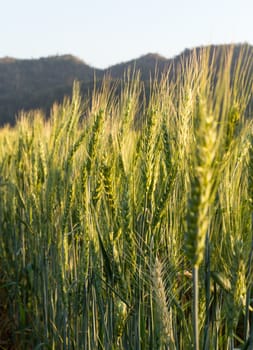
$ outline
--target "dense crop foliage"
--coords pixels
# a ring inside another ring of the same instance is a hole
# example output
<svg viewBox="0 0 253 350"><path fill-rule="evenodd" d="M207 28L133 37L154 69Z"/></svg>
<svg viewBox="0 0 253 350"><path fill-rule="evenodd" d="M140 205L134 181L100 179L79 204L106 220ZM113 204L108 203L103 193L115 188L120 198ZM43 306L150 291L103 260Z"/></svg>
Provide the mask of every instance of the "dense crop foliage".
<svg viewBox="0 0 253 350"><path fill-rule="evenodd" d="M46 122L39 111L22 115L13 129L5 128L0 131L0 335L2 349L180 349L232 349L236 347L253 348L252 304L253 163L253 128L249 106L252 99L252 78L249 74L253 59L230 68L231 52L226 52L220 60L220 70L215 69L206 50L199 55L190 57L187 65L178 69L178 80L169 84L166 74L159 84L155 79L151 82L148 103L143 98L143 88L137 73L121 82L120 94L116 94L110 83L105 81L101 91L94 91L91 105L81 99L77 84L73 85L73 98L53 107L50 120ZM235 78L231 81L231 69Z"/></svg>

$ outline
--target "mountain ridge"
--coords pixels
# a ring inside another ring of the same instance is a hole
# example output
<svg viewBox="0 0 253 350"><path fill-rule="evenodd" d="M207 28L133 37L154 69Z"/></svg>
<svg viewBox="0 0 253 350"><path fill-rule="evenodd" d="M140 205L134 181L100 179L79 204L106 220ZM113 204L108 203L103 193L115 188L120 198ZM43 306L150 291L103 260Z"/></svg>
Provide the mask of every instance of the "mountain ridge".
<svg viewBox="0 0 253 350"><path fill-rule="evenodd" d="M20 110L43 109L48 113L54 101L61 102L66 95L71 95L72 87L74 80L78 80L82 83L84 93L92 89L94 85L94 76L97 82L101 82L104 76L109 76L113 79L119 80L123 78L124 74L128 69L133 70L140 71L142 80L147 81L158 72L162 73L170 67L185 63L187 58L194 52L198 54L201 50L206 49L219 52L233 47L238 56L242 50L248 51L253 61L253 47L249 44L246 43L242 44L231 44L202 46L191 49L187 49L172 58L167 58L156 53L149 53L128 61L123 62L116 64L104 69L95 68L76 56L69 54L52 56L35 59L17 59L13 57L7 57L0 58L0 125L9 124L14 125L16 116Z"/></svg>

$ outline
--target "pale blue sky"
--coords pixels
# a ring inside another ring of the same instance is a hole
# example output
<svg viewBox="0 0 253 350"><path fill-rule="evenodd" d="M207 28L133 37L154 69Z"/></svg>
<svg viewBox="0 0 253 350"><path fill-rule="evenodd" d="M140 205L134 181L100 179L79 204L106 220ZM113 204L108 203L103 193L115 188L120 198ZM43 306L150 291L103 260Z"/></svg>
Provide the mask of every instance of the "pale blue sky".
<svg viewBox="0 0 253 350"><path fill-rule="evenodd" d="M183 49L201 45L237 42L247 42L253 45L253 0L158 0L67 0L0 0L0 57L9 56L20 58L35 58L45 56L70 53L77 56L95 67L101 68L137 57L150 52L159 53L167 57L171 57L181 52Z"/></svg>

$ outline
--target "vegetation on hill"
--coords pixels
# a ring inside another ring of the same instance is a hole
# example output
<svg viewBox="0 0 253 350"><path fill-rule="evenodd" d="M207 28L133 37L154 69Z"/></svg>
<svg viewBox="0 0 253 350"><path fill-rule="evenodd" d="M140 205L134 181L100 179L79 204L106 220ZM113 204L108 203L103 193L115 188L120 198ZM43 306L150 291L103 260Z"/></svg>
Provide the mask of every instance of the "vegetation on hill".
<svg viewBox="0 0 253 350"><path fill-rule="evenodd" d="M52 107L50 119L46 119L40 111L22 114L14 128L4 127L0 132L0 347L4 349L50 349L159 350L163 349L182 350L218 350L253 349L252 303L253 211L253 118L247 118L246 108L252 96L252 60L240 60L233 66L234 51L227 50L220 58L219 70L205 49L197 55L190 56L177 67L177 78L173 82L165 75L160 82L154 78L151 82L148 101L142 98L144 86L138 75L126 76L119 89L106 79L99 90L94 91L89 104L82 99L78 85L74 85L72 98Z"/></svg>
<svg viewBox="0 0 253 350"><path fill-rule="evenodd" d="M4 59L0 60L0 124L8 123L13 124L15 120L15 115L21 110L26 110L42 108L48 113L53 103L62 101L64 96L70 96L74 80L89 82L93 81L95 75L99 78L101 78L100 70L95 70L76 58L70 55L66 55L32 60L26 60Z"/></svg>
<svg viewBox="0 0 253 350"><path fill-rule="evenodd" d="M200 47L193 50L186 50L181 54L172 59L167 59L156 54L149 54L134 60L116 65L104 70L100 70L89 66L82 61L71 55L59 56L38 59L36 60L18 60L6 57L0 60L0 126L8 123L13 125L20 110L43 109L49 116L51 107L54 102L62 102L64 97L71 95L72 87L74 80L80 80L82 95L91 95L95 85L101 86L103 77L110 75L114 81L121 80L128 70L141 72L141 80L145 82L146 95L149 96L150 79L161 79L163 72L169 71L168 79L173 80L177 79L181 65L185 67L190 56L198 55L202 50ZM253 60L253 47L246 44L234 46L234 56L232 60L233 67L239 59L246 61L250 59ZM204 48L210 51L216 62L216 67L220 66L219 58L233 45L224 45ZM235 77L235 71L231 74ZM213 56L214 51L217 53ZM244 57L240 57L243 53Z"/></svg>

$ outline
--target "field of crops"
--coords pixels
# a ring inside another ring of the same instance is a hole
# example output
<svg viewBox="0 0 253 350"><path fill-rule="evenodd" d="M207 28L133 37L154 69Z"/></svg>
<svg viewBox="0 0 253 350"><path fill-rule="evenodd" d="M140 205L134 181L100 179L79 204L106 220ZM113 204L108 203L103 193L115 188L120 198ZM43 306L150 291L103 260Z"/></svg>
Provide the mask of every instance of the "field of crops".
<svg viewBox="0 0 253 350"><path fill-rule="evenodd" d="M73 98L52 108L51 117L47 122L39 111L21 115L15 127L0 129L0 349L85 349L118 350L194 349L213 350L253 349L252 283L253 279L253 114L248 106L252 96L253 77L248 73L253 63L252 59L242 65L239 59L231 74L231 52L225 53L217 70L204 50L199 57L191 56L187 66L178 69L178 79L172 83L164 76L160 82L154 79L150 82L150 97L143 100L143 85L137 73L126 74L125 80L115 87L106 79L100 92L94 90L91 103L81 98L77 82L73 88Z"/></svg>

